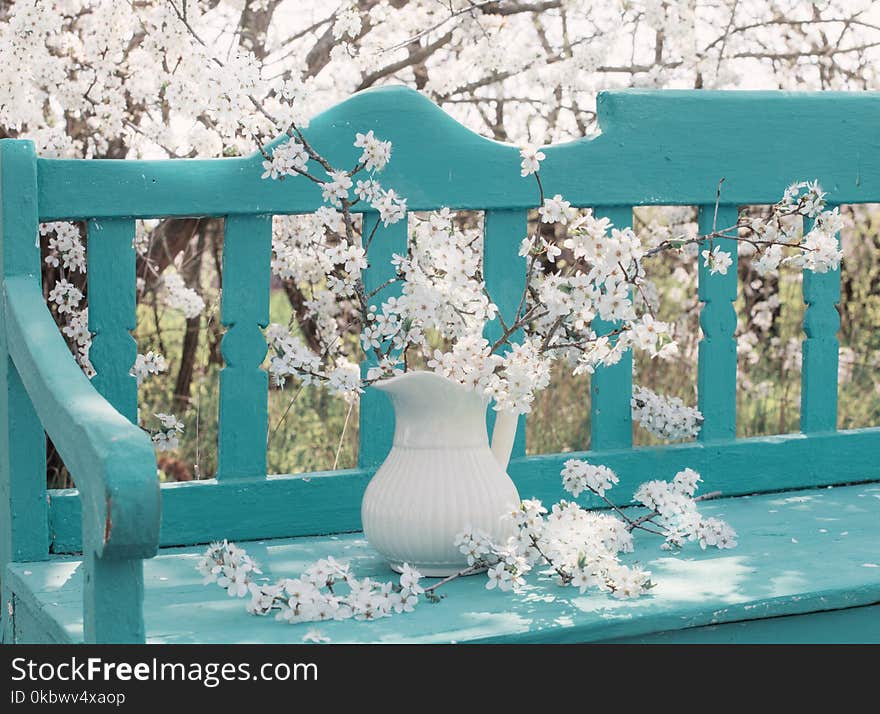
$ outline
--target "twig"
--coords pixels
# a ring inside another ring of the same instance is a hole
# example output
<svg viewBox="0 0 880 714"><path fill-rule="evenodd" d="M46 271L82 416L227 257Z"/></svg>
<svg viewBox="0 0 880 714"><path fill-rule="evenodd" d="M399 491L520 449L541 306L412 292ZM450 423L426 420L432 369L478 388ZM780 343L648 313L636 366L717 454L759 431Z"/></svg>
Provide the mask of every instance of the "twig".
<svg viewBox="0 0 880 714"><path fill-rule="evenodd" d="M354 402L350 401L349 407L343 426L336 452L333 464L332 470L336 470L338 465L339 458L341 451L347 427L353 410Z"/></svg>
<svg viewBox="0 0 880 714"><path fill-rule="evenodd" d="M424 589L424 593L432 593L444 585L460 577L462 577L477 573L483 570L488 566L481 561L479 561L473 565L459 571L446 577L434 584Z"/></svg>

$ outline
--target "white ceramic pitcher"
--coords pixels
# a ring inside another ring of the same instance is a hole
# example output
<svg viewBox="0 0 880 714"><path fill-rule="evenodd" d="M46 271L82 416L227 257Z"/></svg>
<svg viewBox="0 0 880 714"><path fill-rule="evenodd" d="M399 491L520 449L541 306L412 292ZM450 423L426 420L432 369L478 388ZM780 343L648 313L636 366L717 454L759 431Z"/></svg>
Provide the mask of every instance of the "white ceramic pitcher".
<svg viewBox="0 0 880 714"><path fill-rule="evenodd" d="M468 527L488 533L499 543L515 532L512 521L504 517L521 502L517 490L506 471L515 435L517 420L516 414L498 412L490 449L485 420L488 399L436 373L424 371L415 371L374 383L374 387L388 393L394 406L396 424L392 449L368 485L362 503L362 523L367 540L398 572L403 563L408 563L427 576L446 576L467 567L466 558L454 544L455 536Z"/></svg>

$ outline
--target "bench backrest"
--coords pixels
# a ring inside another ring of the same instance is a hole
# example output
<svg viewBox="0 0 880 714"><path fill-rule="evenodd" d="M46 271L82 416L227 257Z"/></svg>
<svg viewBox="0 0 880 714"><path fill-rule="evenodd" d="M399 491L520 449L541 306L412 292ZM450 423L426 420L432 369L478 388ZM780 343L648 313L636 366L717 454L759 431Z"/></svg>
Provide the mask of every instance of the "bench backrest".
<svg viewBox="0 0 880 714"><path fill-rule="evenodd" d="M161 543L186 545L216 538L261 538L358 530L360 499L368 479L390 447L394 418L387 397L371 389L361 397L358 469L291 476L266 476L267 375L261 368L267 347L260 329L268 323L272 215L312 212L321 205L320 190L304 179L260 180L261 156L231 159L146 161L35 160L39 220L87 220L90 329L95 333L91 358L97 372L93 384L124 416L135 419L138 387L129 372L137 350L129 331L135 327L134 219L209 215L225 218L222 307L224 367L220 378L219 463L216 480L163 486ZM631 225L633 205L698 205L701 232L711 229L719 179L725 178L717 225L733 225L739 205L771 204L791 181L817 178L836 205L880 201L880 95L839 93L799 94L776 92L624 91L599 94L598 109L601 136L549 147L541 170L545 186L580 207L590 207L619 226ZM706 421L697 443L633 448L631 418L632 358L594 374L591 385L591 452L581 454L618 470L624 490L649 477L667 478L686 465L701 471L708 487L730 494L876 479L875 455L880 453L880 429L837 431L837 391L839 271L803 277L804 317L801 434L736 440L736 271L712 276L701 265L699 277L703 337L699 348L698 399ZM354 133L370 130L394 144L394 156L381 181L407 198L409 210L468 209L485 210L484 275L502 312L514 312L524 278L524 260L516 254L537 196L532 182L519 177L517 148L486 139L466 129L413 90L393 87L362 92L314 119L305 135L338 166L354 165L358 150L352 147ZM561 495L559 469L571 453L526 456L522 423L509 469L523 495L555 500ZM48 528L55 553L80 548L80 507L75 491L51 492ZM375 288L391 276L390 255L405 251L407 229L404 221L386 228L372 241L366 283ZM722 246L735 254L736 243L723 239Z"/></svg>

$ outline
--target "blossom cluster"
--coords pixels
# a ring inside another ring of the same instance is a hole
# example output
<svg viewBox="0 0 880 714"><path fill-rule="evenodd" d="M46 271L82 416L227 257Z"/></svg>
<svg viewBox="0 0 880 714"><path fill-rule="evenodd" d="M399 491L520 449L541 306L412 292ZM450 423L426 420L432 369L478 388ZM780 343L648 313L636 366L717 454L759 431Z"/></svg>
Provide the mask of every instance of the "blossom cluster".
<svg viewBox="0 0 880 714"><path fill-rule="evenodd" d="M252 614L262 616L273 614L277 620L292 624L318 621L351 619L374 620L397 613L412 612L425 590L421 584L421 574L407 564L403 564L398 582L381 582L368 578L356 578L348 565L330 557L313 562L296 578L283 578L273 582L262 576L262 571L244 550L225 540L210 545L197 564L197 569L204 577L204 584L215 583L225 589L230 597L250 597L245 609Z"/></svg>
<svg viewBox="0 0 880 714"><path fill-rule="evenodd" d="M560 501L548 512L538 500L525 500L510 515L517 527L517 534L504 545L495 544L479 531L465 531L458 536L456 543L474 567L485 567L487 571L486 589L512 590L516 591L526 584L526 576L535 569L560 585L576 587L582 593L592 588L607 592L617 598L637 597L651 588L650 573L638 566L628 566L620 562L619 555L633 551L632 537L622 521L605 513L586 510L574 502Z"/></svg>
<svg viewBox="0 0 880 714"><path fill-rule="evenodd" d="M653 513L633 518L617 509L628 531L638 528L643 522L658 527L666 540L664 547L680 547L688 540L697 540L701 547L714 546L721 549L736 547L736 532L725 522L716 518L703 518L698 509L698 500L693 497L701 480L700 474L692 469L687 468L676 473L672 481L652 480L640 485L633 496L634 500ZM576 498L582 491L591 492L610 504L605 495L607 488L619 481L615 473L606 467L593 465L586 461L573 459L566 462L563 472L563 487Z"/></svg>
<svg viewBox="0 0 880 714"><path fill-rule="evenodd" d="M733 257L729 252L722 250L721 246L716 246L712 249L705 249L700 252L704 262L705 267L709 268L711 275L717 274L726 275L728 270L733 265Z"/></svg>
<svg viewBox="0 0 880 714"><path fill-rule="evenodd" d="M603 465L594 465L582 460L570 459L565 462L562 472L563 486L575 499L584 491L591 491L603 497L606 491L619 482L617 475L609 468Z"/></svg>
<svg viewBox="0 0 880 714"><path fill-rule="evenodd" d="M577 587L581 593L594 588L618 598L638 597L653 587L649 572L637 565L625 565L620 556L634 551L633 531L637 529L664 536L663 548L680 547L688 540L698 541L701 547L731 548L736 545L736 533L726 522L713 517L705 518L700 515L694 495L700 476L690 468L679 472L671 482L651 481L641 485L634 496L650 513L631 516L608 500L606 492L620 480L607 466L571 459L566 462L561 474L564 489L576 498L583 492L590 492L612 506L616 514L587 510L576 503L563 500L553 505L549 512L538 500L525 500L509 516L517 527L517 533L504 544L495 544L484 533L468 530L458 536L456 543L472 568L487 568L487 589L516 590L526 583L525 577L536 568L560 585Z"/></svg>
<svg viewBox="0 0 880 714"><path fill-rule="evenodd" d="M790 185L785 191L781 200L772 209L770 216L764 219L746 219L743 224L749 234L754 236L756 252L753 262L756 272L762 276L775 271L783 264L817 273L824 273L838 268L843 256L837 235L844 226L844 220L837 207L828 209L826 205L826 194L816 182L801 181Z"/></svg>
<svg viewBox="0 0 880 714"><path fill-rule="evenodd" d="M265 159L262 164L264 171L262 178L280 179L285 176L294 175L306 171L309 158L303 145L292 138L276 145L272 150L270 157Z"/></svg>
<svg viewBox="0 0 880 714"><path fill-rule="evenodd" d="M199 316L205 309L204 299L193 289L186 286L182 276L177 271L166 271L162 278L163 298L165 305L173 309L179 310L188 320Z"/></svg>
<svg viewBox="0 0 880 714"><path fill-rule="evenodd" d="M62 315L66 313L72 314L77 312L80 303L84 296L81 290L65 278L62 278L57 281L50 291L48 297L49 302L55 305L57 312Z"/></svg>
<svg viewBox="0 0 880 714"><path fill-rule="evenodd" d="M174 414L158 413L154 415L159 422L160 427L152 433L152 440L157 451L168 451L173 450L179 447L179 437L184 431L184 424Z"/></svg>
<svg viewBox="0 0 880 714"><path fill-rule="evenodd" d="M665 548L679 548L687 541L697 541L702 549L712 546L722 549L735 547L737 534L726 522L716 518L704 518L700 514L693 496L697 485L701 480L700 475L691 469L685 469L676 474L672 482L654 480L641 484L633 498L657 515L651 522L661 528L666 538Z"/></svg>
<svg viewBox="0 0 880 714"><path fill-rule="evenodd" d="M150 350L144 354L138 354L131 371L132 375L136 377L138 386L139 386L151 375L157 375L165 371L167 367L166 360L162 354Z"/></svg>
<svg viewBox="0 0 880 714"><path fill-rule="evenodd" d="M78 227L73 222L53 222L49 223L42 223L39 230L41 236L48 236L47 253L45 259L46 264L56 268L61 266L64 270L82 273L86 273L86 260L85 247L81 240Z"/></svg>
<svg viewBox="0 0 880 714"><path fill-rule="evenodd" d="M300 337L293 334L283 325L271 323L266 330L266 337L274 352L269 363L269 372L275 386L283 387L289 377L294 376L304 384L324 384L332 391L350 401L356 398L362 391L359 365L340 356L332 367L325 366L317 355L307 347Z"/></svg>
<svg viewBox="0 0 880 714"><path fill-rule="evenodd" d="M311 175L308 170L310 155L306 146L294 137L289 137L273 147L262 163L263 168L262 179L282 179L288 176L303 175L317 182L321 189L323 200L338 210L349 202L366 201L379 214L379 218L386 227L403 219L406 214L406 201L392 189L384 190L373 174L382 171L390 160L392 148L391 142L378 139L371 130L364 134L358 132L353 146L363 149L358 164L352 171L326 169L327 180L320 180ZM354 178L362 169L370 172L371 178L354 182ZM354 187L357 198L352 200L351 191Z"/></svg>
<svg viewBox="0 0 880 714"><path fill-rule="evenodd" d="M390 160L391 157L392 145L390 141L384 141L375 137L374 132L371 130L364 134L358 132L353 146L364 149L359 161L368 171L382 171Z"/></svg>
<svg viewBox="0 0 880 714"><path fill-rule="evenodd" d="M680 398L662 396L645 387L634 386L631 401L633 419L650 433L662 439L671 441L695 438L700 431L703 421L703 415L698 409L685 405Z"/></svg>
<svg viewBox="0 0 880 714"><path fill-rule="evenodd" d="M77 361L87 376L91 378L96 374L89 358L92 336L88 326L88 307L71 312L66 323L62 328L63 333L74 347Z"/></svg>

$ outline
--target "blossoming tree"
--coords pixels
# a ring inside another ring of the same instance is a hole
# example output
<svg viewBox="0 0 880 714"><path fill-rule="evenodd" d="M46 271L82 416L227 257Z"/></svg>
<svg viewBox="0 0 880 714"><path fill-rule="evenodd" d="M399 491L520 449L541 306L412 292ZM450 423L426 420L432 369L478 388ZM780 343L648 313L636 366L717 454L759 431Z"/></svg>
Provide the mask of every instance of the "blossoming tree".
<svg viewBox="0 0 880 714"><path fill-rule="evenodd" d="M288 0L139 0L130 4L100 0L16 0L0 9L0 63L9 69L0 80L0 136L33 138L42 155L110 158L212 156L248 153L352 92L389 81L411 83L472 128L502 140L538 145L594 130L596 90L619 86L868 88L874 86L879 27L869 3L830 2L820 8L805 2L586 3L572 0L434 3L427 0L359 0L334 6ZM353 365L326 350L342 324L350 334L361 327L366 347L394 331L394 304L368 319L354 300L332 300L325 292L315 296L309 286L328 275L327 263L351 274L364 259L359 247L340 241L316 258L313 237L329 232L343 196L372 201L373 181L339 174L324 182L328 209L306 219L276 219L273 269L291 304L304 352L276 327L267 335L277 352L272 375L281 382L316 356L336 360L327 382L350 395L355 379ZM143 416L161 449L175 446L183 421L168 413L188 408L196 349L206 338L214 355L219 338L215 290L202 282L202 263L218 255L223 234L215 219L190 219L138 225L139 297L180 313L187 323L181 356L165 358L160 344L143 344L134 370L140 381L175 368L175 403L162 406L160 417ZM43 226L46 295L85 369L89 370L84 248L78 227L60 223ZM564 197L542 197L541 213L524 252L541 275L541 299L556 297L567 278L555 268L557 255L585 257L584 237L569 236L571 225L597 230L569 213ZM442 215L414 222L414 254L399 265L412 288L436 283L436 271L471 279L477 269L474 251L454 250L457 274L441 263L429 268L419 248L443 236L451 248L464 246L472 227ZM269 178L306 165L309 154L294 141L273 153ZM364 133L365 172L376 170L388 159L384 142ZM375 205L386 221L402 214L405 199L388 186ZM670 352L672 343L647 324L637 342ZM754 265L759 274L772 276L783 255L773 247ZM477 310L469 319L488 317L492 301L473 289L465 300ZM752 304L756 331L773 315L771 295ZM503 358L525 362L534 345L529 340ZM727 270L725 254L716 247L708 258L714 270ZM431 358L444 374L456 371L449 354ZM648 410L654 402L649 391L639 391L635 409ZM459 341L457 363L465 363L476 346ZM523 172L535 171L539 161L535 150L524 156ZM654 287L646 282L635 297L652 302ZM551 327L558 304L551 301L542 329ZM627 287L624 280L602 300L615 301ZM680 434L692 433L697 417L691 414ZM615 352L610 342L599 342L590 350ZM545 347L562 343L558 326ZM469 290L467 280L458 280L457 290ZM629 345L629 337L616 341L617 349Z"/></svg>

